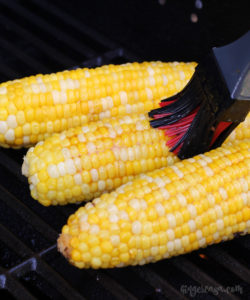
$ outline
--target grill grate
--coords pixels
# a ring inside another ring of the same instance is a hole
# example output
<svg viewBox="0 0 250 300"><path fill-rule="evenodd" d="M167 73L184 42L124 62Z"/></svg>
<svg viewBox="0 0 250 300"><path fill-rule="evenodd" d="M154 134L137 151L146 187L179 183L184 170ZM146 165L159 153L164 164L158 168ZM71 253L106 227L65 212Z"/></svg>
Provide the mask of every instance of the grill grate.
<svg viewBox="0 0 250 300"><path fill-rule="evenodd" d="M2 299L148 299L187 299L191 297L195 299L231 299L248 298L250 294L250 260L248 255L250 248L250 236L242 237L230 242L214 246L179 257L142 267L131 267L120 269L95 271L91 270L79 270L69 265L57 251L55 242L58 234L70 214L76 210L77 205L69 205L65 207L43 207L30 197L27 183L20 171L23 156L27 150L0 149L0 288ZM0 0L0 81L26 76L31 74L57 71L77 65L94 67L109 63L121 63L135 60L134 56L123 48L102 36L49 1L17 1ZM183 286L194 287L208 286L215 289L205 294L198 293L193 295L183 290ZM221 293L215 295L216 288L238 286L242 289L232 293Z"/></svg>

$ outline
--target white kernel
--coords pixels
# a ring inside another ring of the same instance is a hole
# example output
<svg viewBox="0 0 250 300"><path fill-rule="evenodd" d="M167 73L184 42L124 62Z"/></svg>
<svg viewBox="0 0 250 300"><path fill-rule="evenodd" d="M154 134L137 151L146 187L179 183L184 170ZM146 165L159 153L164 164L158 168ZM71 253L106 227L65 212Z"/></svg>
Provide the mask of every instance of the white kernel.
<svg viewBox="0 0 250 300"><path fill-rule="evenodd" d="M152 246L150 250L151 254L151 255L156 256L158 254L159 248L155 246L153 248Z"/></svg>
<svg viewBox="0 0 250 300"><path fill-rule="evenodd" d="M219 189L219 193L224 201L225 200L229 197L228 196L226 190L224 188L220 187Z"/></svg>
<svg viewBox="0 0 250 300"><path fill-rule="evenodd" d="M81 216L79 218L79 219L80 224L82 222L86 222L88 219L88 214L86 213L85 213L81 214Z"/></svg>
<svg viewBox="0 0 250 300"><path fill-rule="evenodd" d="M168 252L170 252L174 251L174 242L173 241L169 241L167 244L167 248Z"/></svg>
<svg viewBox="0 0 250 300"><path fill-rule="evenodd" d="M15 134L13 129L8 129L4 136L6 140L6 141L11 142L13 142L15 139Z"/></svg>
<svg viewBox="0 0 250 300"><path fill-rule="evenodd" d="M90 77L90 73L87 69L86 71L85 69L84 74L86 78Z"/></svg>
<svg viewBox="0 0 250 300"><path fill-rule="evenodd" d="M150 76L153 76L155 72L153 68L149 67L148 66L147 70Z"/></svg>
<svg viewBox="0 0 250 300"><path fill-rule="evenodd" d="M176 174L179 178L181 178L185 175L177 168L179 167L174 166L170 166L170 167Z"/></svg>
<svg viewBox="0 0 250 300"><path fill-rule="evenodd" d="M156 203L155 206L155 208L157 212L158 216L164 216L165 212L165 210L164 206L160 203Z"/></svg>
<svg viewBox="0 0 250 300"><path fill-rule="evenodd" d="M164 86L167 85L168 81L167 76L163 74L162 76L163 78L163 84Z"/></svg>
<svg viewBox="0 0 250 300"><path fill-rule="evenodd" d="M120 237L118 235L114 235L110 237L110 240L113 246L118 246L120 243Z"/></svg>
<svg viewBox="0 0 250 300"><path fill-rule="evenodd" d="M186 197L182 194L178 193L176 196L181 206L186 206L187 202Z"/></svg>
<svg viewBox="0 0 250 300"><path fill-rule="evenodd" d="M143 210L147 209L148 206L146 201L142 199L140 201L141 210Z"/></svg>
<svg viewBox="0 0 250 300"><path fill-rule="evenodd" d="M174 215L172 214L168 214L167 217L168 223L170 228L175 228L176 226L176 220Z"/></svg>
<svg viewBox="0 0 250 300"><path fill-rule="evenodd" d="M81 160L80 157L75 157L77 158L74 158L73 162L74 160L74 164L77 170L80 171L82 170Z"/></svg>
<svg viewBox="0 0 250 300"><path fill-rule="evenodd" d="M101 191L105 190L106 184L104 180L100 180L99 182L98 180L98 190Z"/></svg>
<svg viewBox="0 0 250 300"><path fill-rule="evenodd" d="M4 87L0 87L0 95L8 94L7 93L7 88L3 86Z"/></svg>
<svg viewBox="0 0 250 300"><path fill-rule="evenodd" d="M127 161L128 160L128 156L127 149L123 148L120 150L120 159L123 161Z"/></svg>
<svg viewBox="0 0 250 300"><path fill-rule="evenodd" d="M191 218L194 219L197 215L196 207L194 205L190 204L189 204L187 208L190 213Z"/></svg>
<svg viewBox="0 0 250 300"><path fill-rule="evenodd" d="M108 108L108 101L107 103L106 98L101 98L102 106L103 111L106 111Z"/></svg>
<svg viewBox="0 0 250 300"><path fill-rule="evenodd" d="M205 166L204 168L204 172L205 171L207 176L213 176L214 174L213 170L209 167L207 166Z"/></svg>
<svg viewBox="0 0 250 300"><path fill-rule="evenodd" d="M94 206L91 202L89 202L85 205L85 209L89 210L95 207Z"/></svg>
<svg viewBox="0 0 250 300"><path fill-rule="evenodd" d="M95 169L91 169L90 172L91 176L93 181L98 181L99 177L98 171Z"/></svg>
<svg viewBox="0 0 250 300"><path fill-rule="evenodd" d="M74 175L74 180L77 185L81 185L82 183L82 178L80 174L78 173Z"/></svg>
<svg viewBox="0 0 250 300"><path fill-rule="evenodd" d="M239 179L243 192L248 192L248 183L246 179L245 178L241 178Z"/></svg>
<svg viewBox="0 0 250 300"><path fill-rule="evenodd" d="M16 116L14 115L9 115L6 122L9 128L16 128L18 124L17 125Z"/></svg>
<svg viewBox="0 0 250 300"><path fill-rule="evenodd" d="M109 221L112 223L117 223L119 220L118 216L115 214L111 214L109 217Z"/></svg>
<svg viewBox="0 0 250 300"><path fill-rule="evenodd" d="M137 199L133 199L129 201L129 205L134 209L138 211L140 210L140 201Z"/></svg>
<svg viewBox="0 0 250 300"><path fill-rule="evenodd" d="M203 237L202 232L201 230L197 230L196 233L197 239L201 239Z"/></svg>
<svg viewBox="0 0 250 300"><path fill-rule="evenodd" d="M86 142L86 140L85 136L81 133L82 134L78 134L78 137L77 135L79 142Z"/></svg>
<svg viewBox="0 0 250 300"><path fill-rule="evenodd" d="M60 92L56 90L53 90L52 92L52 96L54 104L59 104L60 102Z"/></svg>
<svg viewBox="0 0 250 300"><path fill-rule="evenodd" d="M134 221L132 225L132 233L136 235L139 235L141 232L142 226L140 221Z"/></svg>
<svg viewBox="0 0 250 300"><path fill-rule="evenodd" d="M194 232L196 229L196 224L194 220L190 220L188 221L188 225L189 227L191 232Z"/></svg>
<svg viewBox="0 0 250 300"><path fill-rule="evenodd" d="M56 165L52 164L48 166L47 169L49 176L53 178L57 178L59 177L59 173Z"/></svg>
<svg viewBox="0 0 250 300"><path fill-rule="evenodd" d="M198 242L200 247L201 247L205 246L206 242L206 239L204 238L200 239Z"/></svg>
<svg viewBox="0 0 250 300"><path fill-rule="evenodd" d="M28 136L24 136L23 139L23 143L26 145L30 143L30 137Z"/></svg>
<svg viewBox="0 0 250 300"><path fill-rule="evenodd" d="M224 229L224 224L223 220L219 219L216 221L216 224L219 231Z"/></svg>
<svg viewBox="0 0 250 300"><path fill-rule="evenodd" d="M117 134L116 136L116 131L112 128L110 128L108 129L109 133L109 137L113 139L116 138Z"/></svg>
<svg viewBox="0 0 250 300"><path fill-rule="evenodd" d="M87 194L90 193L90 188L88 184L82 184L81 187L83 194Z"/></svg>
<svg viewBox="0 0 250 300"><path fill-rule="evenodd" d="M149 76L148 78L149 80L149 84L150 86L154 86L156 82L155 83L155 78L153 76Z"/></svg>
<svg viewBox="0 0 250 300"><path fill-rule="evenodd" d="M7 123L4 121L0 121L0 134L5 134L7 132L8 128Z"/></svg>
<svg viewBox="0 0 250 300"><path fill-rule="evenodd" d="M84 222L80 222L80 227L81 231L88 231L90 227L90 224L89 223L85 221L86 222L82 221Z"/></svg>
<svg viewBox="0 0 250 300"><path fill-rule="evenodd" d="M66 171L64 162L60 162L57 166L59 173L61 176L65 176L66 175Z"/></svg>
<svg viewBox="0 0 250 300"><path fill-rule="evenodd" d="M215 198L213 194L209 193L208 195L207 193L207 198L210 205L211 206L213 206L215 203Z"/></svg>
<svg viewBox="0 0 250 300"><path fill-rule="evenodd" d="M154 181L157 185L159 188L163 188L164 187L166 183L165 182L162 178L158 177L154 179Z"/></svg>
<svg viewBox="0 0 250 300"><path fill-rule="evenodd" d="M69 150L70 149L64 148L61 150L63 155L65 159L71 158L71 154Z"/></svg>
<svg viewBox="0 0 250 300"><path fill-rule="evenodd" d="M119 218L123 220L129 220L129 217L126 211L122 210L124 211L120 211L119 214Z"/></svg>
<svg viewBox="0 0 250 300"><path fill-rule="evenodd" d="M120 91L119 94L121 102L122 105L126 105L128 101L127 97L127 93L124 91Z"/></svg>
<svg viewBox="0 0 250 300"><path fill-rule="evenodd" d="M118 126L115 127L116 132L119 136L120 135L124 132L123 131L122 127L118 125Z"/></svg>
<svg viewBox="0 0 250 300"><path fill-rule="evenodd" d="M176 251L180 250L182 247L181 240L178 238L174 240L174 247Z"/></svg>
<svg viewBox="0 0 250 300"><path fill-rule="evenodd" d="M182 71L179 72L180 78L181 80L185 80L185 73Z"/></svg>
<svg viewBox="0 0 250 300"><path fill-rule="evenodd" d="M175 236L175 234L173 230L171 229L167 229L166 233L168 237L169 241L174 240Z"/></svg>
<svg viewBox="0 0 250 300"><path fill-rule="evenodd" d="M130 161L134 161L135 159L135 157L134 152L132 147L129 147L128 150L128 157Z"/></svg>
<svg viewBox="0 0 250 300"><path fill-rule="evenodd" d="M219 232L215 232L213 235L214 240L218 240L220 236Z"/></svg>
<svg viewBox="0 0 250 300"><path fill-rule="evenodd" d="M117 213L118 213L118 209L116 205L114 204L110 204L107 206L107 210L110 214Z"/></svg>
<svg viewBox="0 0 250 300"><path fill-rule="evenodd" d="M33 93L37 94L38 93L40 92L40 89L38 84L31 84L31 86Z"/></svg>
<svg viewBox="0 0 250 300"><path fill-rule="evenodd" d="M215 211L217 218L222 218L224 214L223 215L223 211L222 208L218 205L215 206Z"/></svg>
<svg viewBox="0 0 250 300"><path fill-rule="evenodd" d="M35 174L29 178L29 181L35 186L38 184L39 180L38 176L39 175Z"/></svg>
<svg viewBox="0 0 250 300"><path fill-rule="evenodd" d="M60 140L64 140L66 137L67 136L63 133L61 133L59 137L60 137Z"/></svg>
<svg viewBox="0 0 250 300"><path fill-rule="evenodd" d="M147 88L146 87L146 92L148 100L153 100L153 94L151 89Z"/></svg>
<svg viewBox="0 0 250 300"><path fill-rule="evenodd" d="M246 193L241 193L241 197L243 200L244 205L247 205L248 203L248 198Z"/></svg>
<svg viewBox="0 0 250 300"><path fill-rule="evenodd" d="M142 265L146 264L147 261L145 260L147 259L143 259L139 261L139 265Z"/></svg>
<svg viewBox="0 0 250 300"><path fill-rule="evenodd" d="M98 225L95 224L91 226L89 230L89 233L93 235L95 235L99 233L100 229Z"/></svg>
<svg viewBox="0 0 250 300"><path fill-rule="evenodd" d="M131 114L132 112L132 108L134 107L130 104L126 104L125 106L126 112L127 114Z"/></svg>
<svg viewBox="0 0 250 300"><path fill-rule="evenodd" d="M168 191L164 188L160 188L160 190L159 190L162 195L164 199L165 200L169 199L170 195Z"/></svg>
<svg viewBox="0 0 250 300"><path fill-rule="evenodd" d="M67 159L65 163L66 170L68 174L74 174L76 173L76 169L74 163L75 162L71 159Z"/></svg>
<svg viewBox="0 0 250 300"><path fill-rule="evenodd" d="M89 132L89 127L87 126L83 126L82 128L82 132L85 133Z"/></svg>
<svg viewBox="0 0 250 300"><path fill-rule="evenodd" d="M142 122L138 121L136 123L136 130L139 131L143 131L144 130L144 126L143 126Z"/></svg>
<svg viewBox="0 0 250 300"><path fill-rule="evenodd" d="M87 149L89 154L95 153L96 151L96 147L94 143L90 142L89 141L86 145Z"/></svg>
<svg viewBox="0 0 250 300"><path fill-rule="evenodd" d="M207 162L206 161L202 159L198 159L196 162L200 164L200 165L204 167L207 166Z"/></svg>

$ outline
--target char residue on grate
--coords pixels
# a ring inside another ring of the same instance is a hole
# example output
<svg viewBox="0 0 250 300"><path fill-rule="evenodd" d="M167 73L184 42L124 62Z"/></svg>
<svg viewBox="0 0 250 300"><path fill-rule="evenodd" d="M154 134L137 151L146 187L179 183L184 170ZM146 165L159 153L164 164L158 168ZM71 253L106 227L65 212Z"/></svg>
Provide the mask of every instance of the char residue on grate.
<svg viewBox="0 0 250 300"><path fill-rule="evenodd" d="M56 249L56 239L61 228L65 223L69 215L77 209L76 204L63 207L44 207L30 198L27 181L21 174L22 157L27 150L0 149L0 294L3 299L145 299L218 299L237 299L250 297L250 260L248 255L250 248L250 236L243 237L185 255L145 266L132 267L110 270L79 270L69 265ZM0 82L39 73L53 72L76 66L85 67L94 67L110 63L117 64L136 60L136 57L115 43L85 25L83 21L75 18L49 0L43 1L34 0L26 1L18 1L0 0ZM204 293L191 293L188 288L209 286L211 291ZM234 292L222 292L221 288L240 287Z"/></svg>

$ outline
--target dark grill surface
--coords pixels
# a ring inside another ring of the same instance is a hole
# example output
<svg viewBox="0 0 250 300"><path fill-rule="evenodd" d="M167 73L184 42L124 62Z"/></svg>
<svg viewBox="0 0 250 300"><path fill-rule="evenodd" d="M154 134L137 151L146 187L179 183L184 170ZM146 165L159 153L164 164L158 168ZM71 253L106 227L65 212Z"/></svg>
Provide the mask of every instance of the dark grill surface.
<svg viewBox="0 0 250 300"><path fill-rule="evenodd" d="M91 270L79 270L69 265L56 249L56 239L68 216L76 210L78 206L70 205L63 207L44 207L31 199L26 180L21 174L22 157L27 150L0 149L0 293L1 299L166 299L250 299L250 236L243 237L185 255L145 266L139 267L97 271ZM51 1L20 1L0 0L0 82L33 74L52 72L76 66L85 66L92 67L110 63L121 63L137 59L124 48L106 38L84 24L82 20L71 15L57 3L57 6ZM206 294L199 290L202 286L210 289ZM227 287L228 292L220 290Z"/></svg>

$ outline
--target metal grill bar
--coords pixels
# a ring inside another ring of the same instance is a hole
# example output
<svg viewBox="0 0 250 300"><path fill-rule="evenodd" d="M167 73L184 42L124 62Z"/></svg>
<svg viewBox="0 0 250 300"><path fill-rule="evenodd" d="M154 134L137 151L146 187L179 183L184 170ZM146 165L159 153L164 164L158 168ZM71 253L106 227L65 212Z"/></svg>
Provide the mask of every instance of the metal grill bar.
<svg viewBox="0 0 250 300"><path fill-rule="evenodd" d="M21 51L15 46L14 46L6 40L0 37L0 39L1 47L4 48L12 54L17 57L22 61L23 61L25 65L29 66L32 70L37 71L35 70L40 70L40 72L48 73L46 72L50 71L42 64L35 59L30 56L28 56L25 52Z"/></svg>
<svg viewBox="0 0 250 300"><path fill-rule="evenodd" d="M250 270L248 269L240 263L230 255L220 248L221 247L213 246L215 247L211 247L205 251L203 252L205 253L210 257L211 257L221 265L223 266L231 272L233 273L244 281L248 283L250 283Z"/></svg>
<svg viewBox="0 0 250 300"><path fill-rule="evenodd" d="M0 187L0 199L4 202L15 211L27 222L32 224L32 226L46 238L49 240L53 241L55 240L57 236L57 232L55 231L45 222L37 215L32 212L29 208L22 203L1 186Z"/></svg>
<svg viewBox="0 0 250 300"><path fill-rule="evenodd" d="M91 270L87 270L87 271L91 276L96 278L97 276L98 283L99 283L106 289L115 296L115 299L120 300L126 299L131 300L135 300L138 299L134 296L123 287L116 281L114 280L104 272L98 272L98 275L95 274L97 273Z"/></svg>
<svg viewBox="0 0 250 300"><path fill-rule="evenodd" d="M146 281L149 284L154 287L157 292L161 293L169 299L178 299L182 300L188 299L176 289L165 279L164 279L149 267L140 268L138 267L139 268L134 268L133 271Z"/></svg>
<svg viewBox="0 0 250 300"><path fill-rule="evenodd" d="M63 66L70 66L75 65L76 61L67 55L65 55L58 49L47 43L43 40L38 37L19 25L18 25L9 18L5 17L4 15L0 14L0 22L2 26L5 26L11 30L15 31L18 35L33 44L38 48L44 52L47 56L53 57L53 60L59 63Z"/></svg>
<svg viewBox="0 0 250 300"><path fill-rule="evenodd" d="M222 286L222 285L213 279L202 270L196 266L191 262L185 258L183 257L178 257L178 259L173 259L172 262L177 268L181 270L196 281L200 283L202 287L203 286L209 286L215 288L213 289L217 289L224 286ZM222 293L224 294L219 294L218 293L217 298L223 300L235 300L240 299L234 295L228 293L228 294Z"/></svg>
<svg viewBox="0 0 250 300"><path fill-rule="evenodd" d="M74 51L79 53L87 58L88 58L97 54L93 49L89 48L86 44L81 42L70 36L66 33L44 21L39 15L35 14L28 10L23 6L19 5L16 1L1 0L0 2L16 13L32 23L42 30L47 32L47 34L51 35L57 40L68 46L69 44L73 50L74 48Z"/></svg>
<svg viewBox="0 0 250 300"><path fill-rule="evenodd" d="M56 6L50 1L41 1L33 0L32 2L37 3L35 4L50 12L62 20L68 25L73 27L77 30L79 31L93 40L97 41L102 44L108 49L113 49L118 47L118 45L114 42L100 34L98 32L91 28L85 25L81 22L74 18L66 12L61 10L58 6Z"/></svg>

